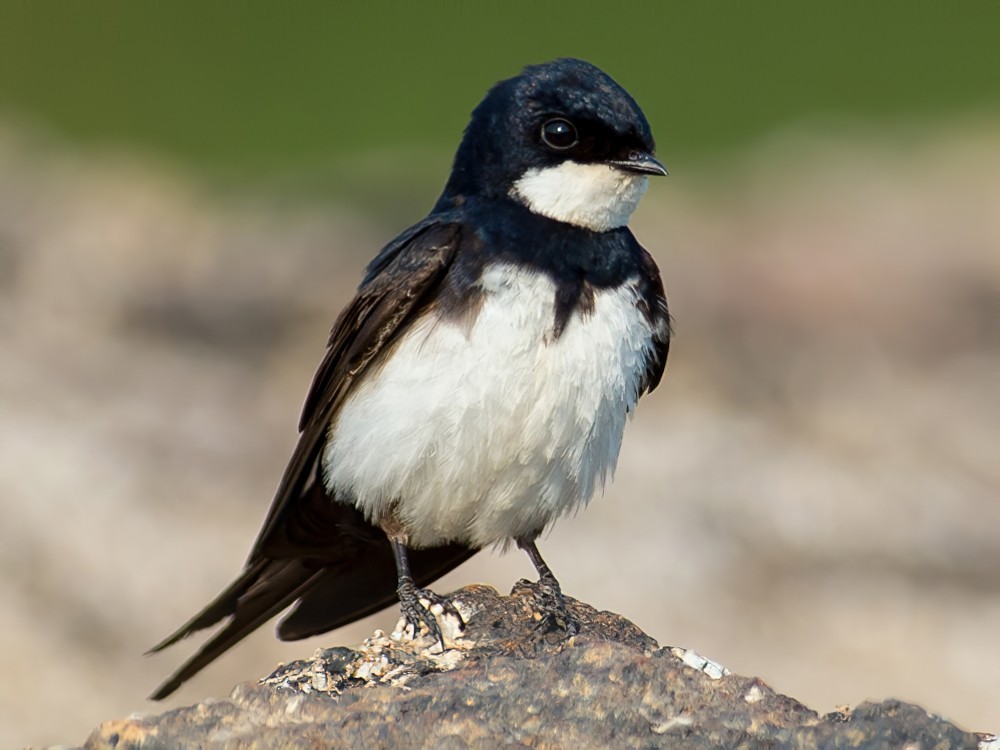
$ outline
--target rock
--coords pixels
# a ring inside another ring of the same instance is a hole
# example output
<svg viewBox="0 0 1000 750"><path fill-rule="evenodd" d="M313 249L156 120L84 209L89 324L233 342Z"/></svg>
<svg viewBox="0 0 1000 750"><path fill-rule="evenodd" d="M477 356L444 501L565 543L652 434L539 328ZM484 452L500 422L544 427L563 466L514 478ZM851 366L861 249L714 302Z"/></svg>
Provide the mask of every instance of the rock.
<svg viewBox="0 0 1000 750"><path fill-rule="evenodd" d="M172 748L432 747L436 748L737 747L849 748L854 747L985 748L993 738L968 733L916 706L889 700L822 716L756 679L731 674L723 667L683 649L662 647L626 619L567 597L567 609L580 625L580 633L572 637L539 616L534 585L522 580L506 598L487 586L470 586L452 595L467 624L463 631L453 622L443 622L446 650L426 635L376 633L359 647L322 649L310 659L284 665L260 681L238 685L228 700L213 700L166 713L104 722L86 740L85 749Z"/></svg>

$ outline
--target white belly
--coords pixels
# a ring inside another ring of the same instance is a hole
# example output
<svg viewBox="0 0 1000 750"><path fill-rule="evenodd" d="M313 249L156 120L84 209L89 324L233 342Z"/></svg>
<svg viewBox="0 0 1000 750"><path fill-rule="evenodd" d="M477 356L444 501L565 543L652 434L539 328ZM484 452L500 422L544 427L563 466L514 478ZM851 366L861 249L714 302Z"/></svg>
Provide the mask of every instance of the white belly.
<svg viewBox="0 0 1000 750"><path fill-rule="evenodd" d="M355 388L334 422L323 458L326 486L340 498L350 499L374 521L393 505L413 547L456 541L479 547L518 537L533 537L555 518L588 501L616 464L626 417L638 399L641 376L652 350L648 323L636 306L637 293L631 283L612 291L597 290L592 314L574 313L559 338L553 340L555 286L543 273L496 265L485 272L480 284L486 295L472 328L430 314L413 326L380 369Z"/></svg>

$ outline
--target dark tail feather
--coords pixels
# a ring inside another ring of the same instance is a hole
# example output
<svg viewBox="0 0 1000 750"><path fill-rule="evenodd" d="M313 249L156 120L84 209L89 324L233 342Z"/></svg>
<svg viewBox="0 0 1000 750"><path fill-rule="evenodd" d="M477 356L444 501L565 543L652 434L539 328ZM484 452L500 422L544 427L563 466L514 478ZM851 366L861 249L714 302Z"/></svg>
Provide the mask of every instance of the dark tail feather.
<svg viewBox="0 0 1000 750"><path fill-rule="evenodd" d="M172 634L148 650L145 655L158 653L193 633L209 627L235 612L240 598L261 576L269 561L262 560L248 568L220 594L197 614Z"/></svg>
<svg viewBox="0 0 1000 750"><path fill-rule="evenodd" d="M355 561L352 567L326 568L303 595L290 613L278 623L277 634L281 640L298 640L330 631L379 611L398 602L395 564L391 548L383 535L379 534L379 539L374 539L363 557ZM415 582L418 586L425 587L475 554L476 550L454 544L435 548L411 550L409 557Z"/></svg>
<svg viewBox="0 0 1000 750"><path fill-rule="evenodd" d="M322 567L322 571L289 614L278 624L277 634L283 640L296 640L327 632L372 614L397 602L397 575L392 548L384 532L368 521L354 505L332 501L318 477L314 476L297 501L287 509L281 523L258 548L261 556L274 559L309 558L314 567ZM418 586L426 586L470 557L475 551L460 545L453 544L427 549L410 551L411 572Z"/></svg>
<svg viewBox="0 0 1000 750"><path fill-rule="evenodd" d="M160 651L192 633L215 624L230 614L233 619L220 631L208 641L150 696L150 700L161 700L175 691L186 681L267 620L287 607L313 585L322 570L307 568L297 561L265 561L254 564L201 612L172 635L151 649L149 654Z"/></svg>
<svg viewBox="0 0 1000 750"><path fill-rule="evenodd" d="M214 625L228 617L233 618L151 695L152 700L162 699L267 620L299 600L295 607L279 624L278 635L284 640L295 640L323 633L367 616L397 602L397 577L392 549L384 533L353 506L332 501L315 477L303 490L297 501L286 508L279 522L255 547L243 573L220 595L174 633L152 648L149 653L159 652L191 634ZM411 571L418 586L426 586L474 554L472 550L457 544L410 552Z"/></svg>

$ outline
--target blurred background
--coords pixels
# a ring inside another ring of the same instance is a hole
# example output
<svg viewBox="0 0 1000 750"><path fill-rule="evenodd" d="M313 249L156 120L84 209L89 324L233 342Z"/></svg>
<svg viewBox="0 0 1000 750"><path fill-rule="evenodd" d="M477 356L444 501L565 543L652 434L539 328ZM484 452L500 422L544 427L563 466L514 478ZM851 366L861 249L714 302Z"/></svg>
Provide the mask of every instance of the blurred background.
<svg viewBox="0 0 1000 750"><path fill-rule="evenodd" d="M330 326L374 252L433 205L468 115L489 85L531 63L571 54L603 66L644 106L672 176L654 182L631 226L663 270L678 330L666 377L628 428L615 483L584 512L559 524L539 546L570 595L628 616L663 644L689 647L825 712L868 699L904 698L977 731L1000 730L1000 62L996 47L1000 8L991 2L600 4L578 3L392 4L3 3L0 7L0 513L0 746L81 742L99 721L164 708L143 698L198 645L188 641L153 659L141 654L215 595L239 571L294 442L297 416ZM188 685L167 706L193 703L323 646L357 643L375 627L392 628L397 612L304 643L278 644L267 625ZM533 571L523 555L482 553L436 586L441 591L480 581L504 590Z"/></svg>

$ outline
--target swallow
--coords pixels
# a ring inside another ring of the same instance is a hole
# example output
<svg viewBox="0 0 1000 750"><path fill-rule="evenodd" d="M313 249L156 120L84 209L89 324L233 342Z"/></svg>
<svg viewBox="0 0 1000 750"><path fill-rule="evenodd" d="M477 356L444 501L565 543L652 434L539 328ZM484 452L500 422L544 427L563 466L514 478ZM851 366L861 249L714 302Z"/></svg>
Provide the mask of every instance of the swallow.
<svg viewBox="0 0 1000 750"><path fill-rule="evenodd" d="M616 467L625 423L641 396L657 387L665 368L672 324L659 269L626 225L653 177L668 173L657 159L650 125L636 101L606 73L582 60L561 59L527 67L517 76L495 84L471 114L443 192L429 215L392 240L370 263L354 298L338 316L300 417L299 439L241 574L200 612L150 651L158 652L199 630L225 624L150 697L161 700L260 625L291 607L276 628L280 640L296 640L330 631L398 602L407 624L442 638L432 605L455 612L448 599L424 588L483 548L518 545L536 567L544 609L572 633L559 584L537 549L536 540L555 520L587 503Z"/></svg>

